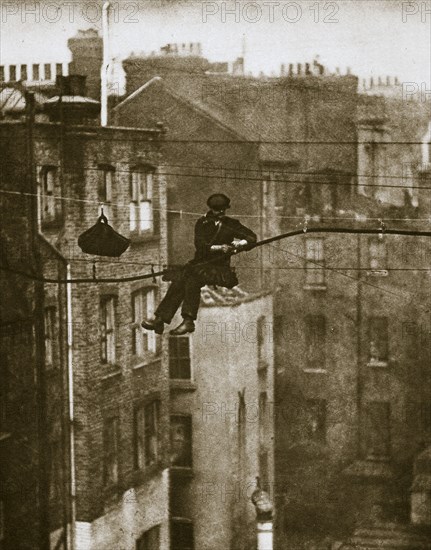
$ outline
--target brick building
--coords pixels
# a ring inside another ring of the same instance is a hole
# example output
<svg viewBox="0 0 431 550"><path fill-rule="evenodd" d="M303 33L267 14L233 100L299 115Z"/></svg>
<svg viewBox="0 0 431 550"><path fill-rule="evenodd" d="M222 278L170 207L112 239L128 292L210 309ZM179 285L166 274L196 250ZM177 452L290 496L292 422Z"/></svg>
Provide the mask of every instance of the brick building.
<svg viewBox="0 0 431 550"><path fill-rule="evenodd" d="M166 225L166 181L159 169L161 132L157 129L133 130L112 127L99 128L96 121L84 124L90 113L82 113L72 101L63 107L75 109L73 117L81 116L81 125L62 125L56 122L39 122L33 125L34 169L38 192L37 229L47 248L62 265L62 276L74 279L90 279L88 283L67 285L67 307L58 308L59 292L64 297L66 285L45 284L43 295L46 377L60 378L58 403L46 415L51 442L49 477L56 480L57 486L52 488L55 507L49 518L52 545L56 545L64 527L68 525L69 542L77 549L141 548L151 544L169 545L168 503L169 393L166 351L163 342L143 332L139 324L142 316L150 312L158 298L159 286L150 279L118 283L115 279L145 274L166 263L167 240ZM121 259L98 258L95 263L77 247L77 237L97 220L102 206L114 228L133 241ZM24 185L25 165L19 161L26 157L26 127L24 123L3 121L0 126L2 153L2 181L17 193ZM17 528L25 516L23 492L21 503L8 498L4 508L7 548L39 548L36 537ZM4 231L11 250L21 250L21 234L5 221ZM65 521L59 515L58 485L66 487ZM16 198L10 209L11 215L31 218L36 214L22 210ZM45 263L43 275L55 280L59 276L51 262ZM66 437L57 426L61 418L59 403L66 409ZM14 268L24 270L22 260L30 256L31 245L12 264ZM19 448L8 446L7 462L15 467L14 457ZM16 401L32 389L25 386L12 396ZM63 368L55 369L52 365L61 354ZM29 498L28 505L34 505L34 514L39 513L39 505ZM90 282L94 275L99 279L109 279L106 283ZM56 117L52 107L45 116Z"/></svg>
<svg viewBox="0 0 431 550"><path fill-rule="evenodd" d="M205 287L202 291L202 301L198 327L193 337L173 337L169 339L171 438L170 500L173 548L182 548L181 542L190 541L184 546L191 549L193 536L195 549L233 548L239 550L252 548L256 545L255 512L251 501L256 476L260 477L263 488L273 497L274 482L273 429L273 376L272 295L250 294L237 287L232 290Z"/></svg>

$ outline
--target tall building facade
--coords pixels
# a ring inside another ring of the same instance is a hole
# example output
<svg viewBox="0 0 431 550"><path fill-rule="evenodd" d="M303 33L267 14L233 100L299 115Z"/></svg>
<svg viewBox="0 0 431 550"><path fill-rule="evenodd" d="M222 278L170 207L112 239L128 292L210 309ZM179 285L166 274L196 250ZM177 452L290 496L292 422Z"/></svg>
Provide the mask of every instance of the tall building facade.
<svg viewBox="0 0 431 550"><path fill-rule="evenodd" d="M52 379L60 378L58 400L49 401L45 416L49 441L45 456L48 481L52 482L50 509L46 510L52 547L68 544L77 549L145 548L149 539L166 548L169 544L168 454L169 444L169 396L167 350L162 340L146 334L140 327L141 317L152 313L161 288L153 279L139 278L166 263L167 242L166 221L166 179L159 169L161 132L157 129L133 130L99 127L96 120L75 111L73 115L82 116L80 125L63 124L49 120L32 124L30 139L24 123L3 121L1 125L3 171L1 177L13 193L19 193L24 181L33 181L33 189L21 189L33 198L34 211L28 213L28 219L35 219L37 236L61 265L60 271L52 261L44 264L42 338L47 392ZM84 254L77 245L78 236L96 222L102 210L111 225L132 242L120 259L93 257ZM22 517L19 504L9 497L4 507L7 548L42 548L34 538L16 530L17 517ZM12 223L5 223L4 231L12 249L22 250L21 236ZM22 159L27 159L31 147L33 180L23 178ZM24 254L11 262L13 269L33 274L22 266ZM18 202L9 206L18 220L26 214ZM6 460L17 469L16 448L11 448ZM63 487L66 504L63 518L58 493ZM59 277L82 283L55 284ZM27 378L19 390L25 394L31 381ZM37 501L32 515L40 513L42 502ZM59 373L56 364L61 355L64 369ZM55 115L49 109L45 116L52 119ZM65 437L61 429L62 418L65 423ZM33 492L41 498L43 488ZM12 404L19 396L11 394ZM58 293L63 297L60 310ZM33 252L29 244L28 258Z"/></svg>

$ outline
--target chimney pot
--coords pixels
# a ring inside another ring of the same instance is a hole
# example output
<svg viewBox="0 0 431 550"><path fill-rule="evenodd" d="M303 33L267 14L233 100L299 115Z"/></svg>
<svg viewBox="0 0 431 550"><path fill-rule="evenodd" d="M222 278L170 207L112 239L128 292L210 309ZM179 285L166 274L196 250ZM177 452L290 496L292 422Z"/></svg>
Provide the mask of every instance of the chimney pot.
<svg viewBox="0 0 431 550"><path fill-rule="evenodd" d="M386 84L387 86L391 86L391 78L392 77L388 76L386 78Z"/></svg>
<svg viewBox="0 0 431 550"><path fill-rule="evenodd" d="M374 86L374 81L373 77L370 77L370 86L369 86L371 90Z"/></svg>
<svg viewBox="0 0 431 550"><path fill-rule="evenodd" d="M285 64L281 64L280 71L280 76L284 77L285 75L286 77Z"/></svg>
<svg viewBox="0 0 431 550"><path fill-rule="evenodd" d="M310 67L310 63L305 63L305 73L306 75L310 75L311 74Z"/></svg>
<svg viewBox="0 0 431 550"><path fill-rule="evenodd" d="M378 78L378 85L381 86L382 86L383 82L382 83L382 78L380 75Z"/></svg>
<svg viewBox="0 0 431 550"><path fill-rule="evenodd" d="M395 85L399 85L399 81L398 77L395 77L394 82Z"/></svg>
<svg viewBox="0 0 431 550"><path fill-rule="evenodd" d="M299 63L297 65L297 74L300 75L302 74L302 65L303 64Z"/></svg>
<svg viewBox="0 0 431 550"><path fill-rule="evenodd" d="M340 68L338 67L336 67L336 74L339 75L340 75Z"/></svg>
<svg viewBox="0 0 431 550"><path fill-rule="evenodd" d="M351 67L347 67L347 72L346 70L347 74L347 75L351 75Z"/></svg>

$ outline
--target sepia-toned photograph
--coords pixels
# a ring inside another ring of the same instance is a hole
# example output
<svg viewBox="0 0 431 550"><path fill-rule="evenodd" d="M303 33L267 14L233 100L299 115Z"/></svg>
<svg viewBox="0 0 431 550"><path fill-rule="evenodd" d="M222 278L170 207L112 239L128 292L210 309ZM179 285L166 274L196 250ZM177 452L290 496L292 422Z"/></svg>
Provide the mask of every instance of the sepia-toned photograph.
<svg viewBox="0 0 431 550"><path fill-rule="evenodd" d="M0 550L431 550L431 0L0 0Z"/></svg>

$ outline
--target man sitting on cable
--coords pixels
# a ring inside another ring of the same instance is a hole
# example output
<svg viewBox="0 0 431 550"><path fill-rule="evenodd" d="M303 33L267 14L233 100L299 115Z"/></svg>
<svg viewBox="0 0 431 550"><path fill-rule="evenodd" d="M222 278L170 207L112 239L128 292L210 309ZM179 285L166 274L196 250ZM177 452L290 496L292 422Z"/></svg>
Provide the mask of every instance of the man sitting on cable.
<svg viewBox="0 0 431 550"><path fill-rule="evenodd" d="M200 301L201 288L206 285L213 285L232 288L238 284L238 280L230 265L230 256L240 250L249 249L258 241L256 234L237 220L226 216L225 212L230 206L230 200L225 194L215 194L210 196L207 202L210 211L198 220L195 226L195 257L181 271L171 284L165 296L157 308L153 319L143 321L142 326L148 330L153 330L158 334L163 334L164 324L170 324L177 310L182 303L181 313L184 321L176 328L169 333L176 336L194 332L195 328L194 322L197 317Z"/></svg>

